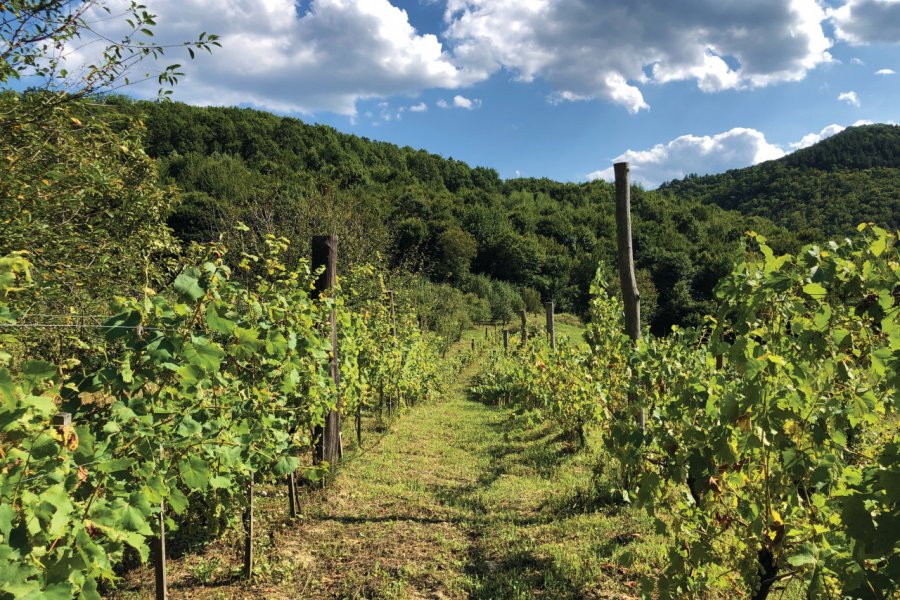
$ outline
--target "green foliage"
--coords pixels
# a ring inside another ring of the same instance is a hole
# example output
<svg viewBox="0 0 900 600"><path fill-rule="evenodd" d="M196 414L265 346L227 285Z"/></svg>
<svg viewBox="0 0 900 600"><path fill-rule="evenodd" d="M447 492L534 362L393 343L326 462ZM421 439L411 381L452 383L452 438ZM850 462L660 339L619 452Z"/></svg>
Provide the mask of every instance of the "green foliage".
<svg viewBox="0 0 900 600"><path fill-rule="evenodd" d="M896 168L900 165L900 126L885 124L876 124L851 127L810 147L799 150L781 159L785 164L792 167L805 167L828 171L861 170L881 167Z"/></svg>
<svg viewBox="0 0 900 600"><path fill-rule="evenodd" d="M115 127L99 119L84 116L84 107L75 103L59 107L37 122L30 118L44 100L41 94L22 94L0 93L0 112L20 124L0 134L0 151L5 167L0 173L0 211L5 216L0 225L0 254L27 251L37 286L15 298L14 305L23 309L25 317L39 315L36 319L69 324L83 323L86 315L104 314L108 300L115 294L137 295L162 284L166 262L179 248L164 223L177 198L174 190L157 186L156 164L142 151L142 127L138 121L129 119ZM73 336L50 329L20 338L27 344L20 352L58 360L73 358L80 344L91 336L84 329Z"/></svg>
<svg viewBox="0 0 900 600"><path fill-rule="evenodd" d="M857 223L871 221L893 230L900 226L900 126L882 125L852 127L813 146L798 151L783 158L744 169L732 170L722 174L699 177L693 176L665 184L659 189L674 193L677 197L710 203L747 214L765 217L795 232L802 241L811 242L830 236L849 235Z"/></svg>
<svg viewBox="0 0 900 600"><path fill-rule="evenodd" d="M476 255L478 250L477 242L473 236L458 227L453 227L446 230L438 236L436 241L440 258L434 266L434 273L439 279L458 281L464 278L469 272L471 261Z"/></svg>
<svg viewBox="0 0 900 600"><path fill-rule="evenodd" d="M145 150L159 161L162 176L182 188L182 201L168 222L182 240L204 242L224 238L231 249L255 254L266 233L304 240L313 234L338 232L347 258L342 269L380 253L390 266L419 270L437 280L465 288L469 273L535 290L540 300L554 300L560 310L584 314L588 308L590 284L598 262L614 268L615 247L614 186L601 181L577 184L531 179L501 181L495 172L424 152L339 133L333 129L244 109L191 107L175 103L135 103L115 98L108 100L122 113L144 115L148 128ZM698 324L711 307L712 291L718 279L728 273L746 231L753 229L767 235L779 252L795 248L794 236L761 218L748 218L710 206L635 189L633 195L636 262L660 293L651 324L656 333L666 333L673 324ZM250 230L238 236L231 232L234 221L245 222ZM303 257L305 248L298 246L293 251ZM503 316L492 308L495 319Z"/></svg>
<svg viewBox="0 0 900 600"><path fill-rule="evenodd" d="M721 305L708 330L684 331L667 340L648 340L635 356L650 418L644 435L622 429L617 440L627 449L629 439L640 439L641 471L635 484L637 499L652 511L664 505L673 516L667 525L676 537L667 574L659 588L664 595L676 595L719 585L768 590L780 578L801 579L811 597L877 597L898 585L900 549L897 544L898 505L884 487L893 476L891 463L898 441L897 398L900 309L894 296L898 286L897 237L876 227L863 227L856 239L805 248L799 255L777 257L757 234L761 256L742 263L716 289Z"/></svg>
<svg viewBox="0 0 900 600"><path fill-rule="evenodd" d="M603 432L607 447L622 467L624 495L648 510L660 532L673 536L666 573L647 582L645 592L667 597L692 597L718 589L729 594L739 589L763 599L782 582L799 581L809 597L883 598L900 584L900 509L896 492L900 430L897 407L900 360L900 268L896 235L865 224L853 239L804 248L798 255L776 255L760 234L752 234L760 253L748 255L717 287L718 310L699 328L678 328L667 338L646 337L635 347L623 335L621 302L608 295L601 269L595 283L587 341L592 349L574 358L566 346L555 354L537 344L495 361L472 391L490 401L512 401L534 409L568 429L592 424ZM640 408L646 409L646 429L636 417Z"/></svg>
<svg viewBox="0 0 900 600"><path fill-rule="evenodd" d="M449 367L436 359L437 341L422 335L407 312L390 321L381 295L365 299L339 290L320 302L309 298L313 277L306 262L290 270L281 261L289 246L285 239L269 237L262 257L245 257L244 269L258 273L248 285L231 276L222 245L203 249L194 266L184 268L167 291L137 299L117 298L112 316L102 325L106 339L83 351L84 362L63 367L35 359L15 366L4 351L0 371L0 567L0 592L13 596L97 597L98 582L115 579L115 568L130 547L145 561L161 503L168 507L167 526L173 531L185 514L234 524L243 504L247 481L265 482L309 465L309 433L341 399L346 412L373 405L372 386L379 386L399 402L412 403L433 395ZM0 281L4 297L29 283L31 267L19 253L0 260ZM328 325L333 310L341 331L339 356L342 377L339 390L330 375L331 343ZM73 427L53 427L50 419L63 408L72 414ZM4 301L0 309L1 324L14 325L18 315ZM8 334L1 339L4 348L16 339ZM374 270L354 276L371 281Z"/></svg>
<svg viewBox="0 0 900 600"><path fill-rule="evenodd" d="M112 3L107 0L83 0L74 4L68 0L9 0L0 6L0 84L7 84L25 77L32 83L32 88L44 91L31 108L30 123L39 122L73 100L130 86L134 68L146 59L161 60L170 47L153 42L156 16L147 11L146 6L134 0ZM159 84L158 96L163 99L172 93L171 89L182 75L180 64L170 64L156 71L141 73L140 80L156 78ZM181 43L191 61L199 50L211 51L220 46L217 35L204 32L195 39ZM5 133L20 123L17 115L2 111L0 115L0 132ZM100 32L94 29L99 22L107 25L115 21L125 33L120 37L110 38L107 30ZM74 46L87 57L84 64L72 60Z"/></svg>

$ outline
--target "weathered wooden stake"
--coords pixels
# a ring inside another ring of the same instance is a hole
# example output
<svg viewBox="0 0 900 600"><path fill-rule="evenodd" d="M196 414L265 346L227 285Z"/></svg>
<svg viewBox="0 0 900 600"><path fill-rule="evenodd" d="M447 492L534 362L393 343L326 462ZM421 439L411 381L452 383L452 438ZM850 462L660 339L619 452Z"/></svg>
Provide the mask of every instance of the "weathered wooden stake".
<svg viewBox="0 0 900 600"><path fill-rule="evenodd" d="M391 325L391 330L392 336L396 337L395 311L394 298L394 290L387 290L386 294L387 293L389 305L389 310Z"/></svg>
<svg viewBox="0 0 900 600"><path fill-rule="evenodd" d="M550 341L551 349L556 349L555 325L554 312L555 305L553 301L545 302L546 320L546 325L547 331Z"/></svg>
<svg viewBox="0 0 900 600"><path fill-rule="evenodd" d="M626 332L633 341L639 340L641 336L640 327L640 296L637 284L634 266L630 204L629 162L621 162L614 165L616 194L616 207L618 262L618 266L625 311L625 324ZM646 418L645 410L641 409L640 420L641 427L645 428ZM631 404L637 404L637 399L632 392L629 399Z"/></svg>
<svg viewBox="0 0 900 600"><path fill-rule="evenodd" d="M521 310L519 314L520 314L521 326L521 345L525 346L527 339L527 314L526 310Z"/></svg>
<svg viewBox="0 0 900 600"><path fill-rule="evenodd" d="M504 351L508 351L509 349L509 331L508 329L504 329L502 333L503 337L503 343Z"/></svg>
<svg viewBox="0 0 900 600"><path fill-rule="evenodd" d="M249 580L252 579L254 563L253 541L254 535L254 516L253 512L254 490L254 478L252 474L247 488L247 504L244 510L243 517L243 523L245 531L244 550L244 577Z"/></svg>
<svg viewBox="0 0 900 600"><path fill-rule="evenodd" d="M357 407L356 416L356 423L357 443L357 447L361 449L362 443L362 409L361 405Z"/></svg>
<svg viewBox="0 0 900 600"><path fill-rule="evenodd" d="M325 270L315 282L313 299L319 299L336 286L338 237L334 235L314 237L312 241L312 268L314 272L324 266ZM327 416L325 426L317 429L317 438L316 457L317 461L326 461L332 466L340 460L340 419L342 404L339 392L336 399L335 409L331 410ZM332 356L330 363L332 377L338 390L340 383L336 314L333 310L329 317L332 346Z"/></svg>
<svg viewBox="0 0 900 600"><path fill-rule="evenodd" d="M474 337L471 341L471 350L474 351L475 349L475 341Z"/></svg>
<svg viewBox="0 0 900 600"><path fill-rule="evenodd" d="M288 500L289 504L289 513L291 518L295 518L297 515L297 495L295 477L295 473L289 473L287 476Z"/></svg>
<svg viewBox="0 0 900 600"><path fill-rule="evenodd" d="M156 600L168 600L167 585L166 550L165 535L165 503L163 499L160 504L160 510L158 522L158 536L155 541L153 550L155 555L154 567L155 571L155 596ZM162 461L164 457L164 452L162 444L160 444L160 460Z"/></svg>

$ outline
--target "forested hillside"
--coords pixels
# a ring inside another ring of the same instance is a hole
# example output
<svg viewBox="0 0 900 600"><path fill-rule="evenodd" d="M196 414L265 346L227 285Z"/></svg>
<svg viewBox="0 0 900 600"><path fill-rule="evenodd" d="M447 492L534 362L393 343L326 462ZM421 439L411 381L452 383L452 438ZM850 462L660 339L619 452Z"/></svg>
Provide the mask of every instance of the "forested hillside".
<svg viewBox="0 0 900 600"><path fill-rule="evenodd" d="M895 229L900 225L900 126L884 125L869 125L850 128L828 139L779 159L751 167L703 177L692 176L665 184L659 190L671 192L680 198L688 198L753 215L766 217L796 233L802 241L820 241L824 236L845 235L861 222L872 222Z"/></svg>
<svg viewBox="0 0 900 600"><path fill-rule="evenodd" d="M350 261L380 253L389 264L423 270L434 282L444 282L485 299L491 319L507 319L523 301L536 311L542 300L555 300L562 310L583 312L587 305L589 286L598 261L611 265L615 257L614 187L602 181L578 184L532 179L502 181L495 171L421 151L339 133L333 129L246 109L192 107L176 103L135 103L116 99L119 110L144 115L148 129L145 144L148 153L159 160L161 175L182 189L182 201L168 222L183 240L207 241L224 234L232 248L254 253L263 233L278 233L301 241L324 229L341 234ZM667 332L673 323L693 323L709 306L714 284L728 272L746 230L763 231L780 251L796 246L792 235L763 218L749 218L712 206L635 189L633 204L635 247L647 320L657 332ZM248 224L250 232L233 233L232 227L237 220ZM307 250L299 245L294 251L303 256Z"/></svg>

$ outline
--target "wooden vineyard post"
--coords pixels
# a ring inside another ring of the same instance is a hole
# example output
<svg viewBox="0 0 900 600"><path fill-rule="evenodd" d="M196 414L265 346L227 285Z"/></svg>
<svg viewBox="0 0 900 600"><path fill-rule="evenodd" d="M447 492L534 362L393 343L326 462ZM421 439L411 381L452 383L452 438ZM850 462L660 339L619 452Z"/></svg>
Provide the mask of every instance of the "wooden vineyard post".
<svg viewBox="0 0 900 600"><path fill-rule="evenodd" d="M356 423L357 445L358 449L362 447L362 406L358 405L356 413Z"/></svg>
<svg viewBox="0 0 900 600"><path fill-rule="evenodd" d="M503 343L504 351L508 351L509 349L509 331L508 329L504 329L502 333L503 339Z"/></svg>
<svg viewBox="0 0 900 600"><path fill-rule="evenodd" d="M254 477L252 473L247 488L247 504L244 510L243 518L243 522L245 530L244 553L244 575L247 580L252 579L254 563L253 541L254 537L254 515L253 511L254 493Z"/></svg>
<svg viewBox="0 0 900 600"><path fill-rule="evenodd" d="M635 342L641 338L640 325L640 296L637 284L634 266L632 236L630 205L629 163L624 162L614 164L616 196L616 213L618 257L618 267L624 305L626 334ZM646 425L646 417L645 410L641 408L640 423L642 430ZM633 405L637 403L636 395L632 391L629 395L629 402Z"/></svg>
<svg viewBox="0 0 900 600"><path fill-rule="evenodd" d="M289 473L287 476L288 498L289 506L289 513L291 518L295 518L297 515L297 507L298 503L297 496L297 487L294 473Z"/></svg>
<svg viewBox="0 0 900 600"><path fill-rule="evenodd" d="M386 292L390 319L391 336L396 341L395 301L394 290L387 290ZM397 408L396 403L397 399L392 394L388 396L387 403L387 411L390 418L393 415ZM383 387L382 389L382 396L383 394Z"/></svg>
<svg viewBox="0 0 900 600"><path fill-rule="evenodd" d="M521 322L521 345L524 346L527 341L527 314L526 310L521 310L519 314Z"/></svg>
<svg viewBox="0 0 900 600"><path fill-rule="evenodd" d="M475 341L474 337L471 341L471 350L474 351L475 351Z"/></svg>
<svg viewBox="0 0 900 600"><path fill-rule="evenodd" d="M337 274L337 254L338 238L335 234L328 236L315 236L312 241L312 268L314 272L324 266L325 269L316 280L313 293L313 299L319 299L335 287ZM340 395L338 392L334 409L327 414L325 426L316 428L316 458L318 462L327 461L329 465L336 465L340 458L340 419L342 404ZM329 320L332 348L332 357L330 361L331 374L337 389L339 389L340 381L336 317L336 312L332 310Z"/></svg>
<svg viewBox="0 0 900 600"><path fill-rule="evenodd" d="M388 301L389 303L389 310L391 326L391 336L396 337L395 309L394 298L394 290L387 290Z"/></svg>
<svg viewBox="0 0 900 600"><path fill-rule="evenodd" d="M156 600L168 600L167 585L166 552L165 531L165 503L163 499L160 503L160 510L158 522L158 535L154 543L155 595ZM160 444L160 462L164 457L164 452L162 444Z"/></svg>
<svg viewBox="0 0 900 600"><path fill-rule="evenodd" d="M545 302L546 320L546 325L547 331L550 341L551 349L556 349L555 323L554 316L554 310L555 306L553 301Z"/></svg>

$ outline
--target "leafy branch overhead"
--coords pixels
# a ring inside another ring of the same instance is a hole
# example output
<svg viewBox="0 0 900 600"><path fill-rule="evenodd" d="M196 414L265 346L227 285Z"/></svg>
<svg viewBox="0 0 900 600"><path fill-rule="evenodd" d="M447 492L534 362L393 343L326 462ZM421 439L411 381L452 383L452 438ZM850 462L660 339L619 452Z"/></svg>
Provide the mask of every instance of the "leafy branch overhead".
<svg viewBox="0 0 900 600"><path fill-rule="evenodd" d="M172 93L171 89L183 75L180 63L157 66L168 50L186 49L189 59L194 59L198 50L210 51L220 45L217 35L203 32L194 40L173 44L158 44L153 41L156 18L144 5L132 0L124 8L104 0L87 0L76 2L65 0L8 0L0 4L0 84L7 85L15 80L25 80L34 88L54 93L47 100L50 106L77 98L111 92L142 81L155 79L160 86L158 96L165 97ZM121 37L109 38L101 26L112 20L128 26ZM139 64L149 61L150 70L136 73ZM0 125L8 127L10 122L0 120Z"/></svg>

